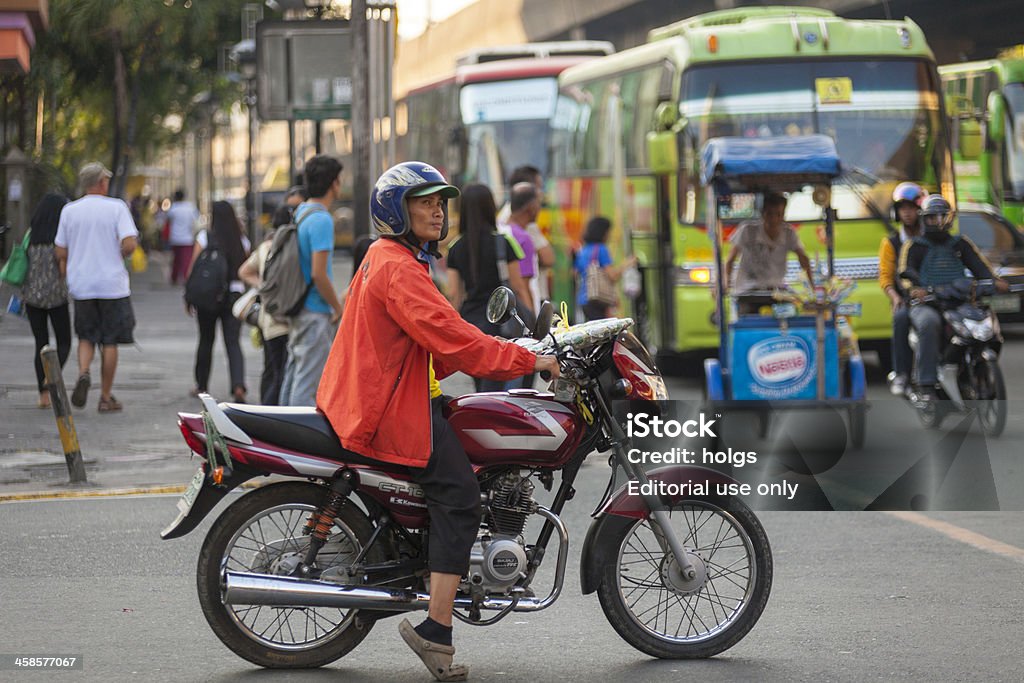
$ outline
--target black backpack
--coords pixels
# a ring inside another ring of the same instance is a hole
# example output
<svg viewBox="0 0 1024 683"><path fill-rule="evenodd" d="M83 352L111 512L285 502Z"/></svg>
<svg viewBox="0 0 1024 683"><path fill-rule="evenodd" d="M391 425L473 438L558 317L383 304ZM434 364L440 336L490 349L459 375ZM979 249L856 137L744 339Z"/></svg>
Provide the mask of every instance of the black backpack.
<svg viewBox="0 0 1024 683"><path fill-rule="evenodd" d="M308 294L312 287L312 280L307 282L301 268L298 235L298 225L310 215L319 210L308 208L298 220L279 227L275 232L263 269L262 282L259 291L262 308L277 321L284 322L301 312Z"/></svg>
<svg viewBox="0 0 1024 683"><path fill-rule="evenodd" d="M185 302L198 310L209 311L220 311L224 305L228 293L229 283L228 265L226 256L212 241L199 255L193 264L191 272L185 286Z"/></svg>

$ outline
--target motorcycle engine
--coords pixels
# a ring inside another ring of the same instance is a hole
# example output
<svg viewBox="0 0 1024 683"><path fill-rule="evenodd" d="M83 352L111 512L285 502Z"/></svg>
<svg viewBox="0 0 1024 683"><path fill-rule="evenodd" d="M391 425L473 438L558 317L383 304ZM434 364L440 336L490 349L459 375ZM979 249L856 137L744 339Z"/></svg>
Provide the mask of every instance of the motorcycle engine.
<svg viewBox="0 0 1024 683"><path fill-rule="evenodd" d="M534 485L528 477L522 477L518 471L511 471L497 477L486 491L486 501L483 506L487 529L482 532L471 554L468 581L471 587L489 593L504 593L520 579L527 570L528 560L523 542L519 537L525 527L527 517L537 508L533 498Z"/></svg>

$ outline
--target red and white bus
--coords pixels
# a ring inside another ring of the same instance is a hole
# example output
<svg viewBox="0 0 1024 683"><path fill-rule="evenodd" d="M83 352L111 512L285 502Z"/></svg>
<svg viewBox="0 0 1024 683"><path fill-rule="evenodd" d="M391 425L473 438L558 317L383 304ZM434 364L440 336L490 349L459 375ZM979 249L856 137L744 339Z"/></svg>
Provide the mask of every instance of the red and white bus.
<svg viewBox="0 0 1024 683"><path fill-rule="evenodd" d="M507 178L514 168L528 164L536 167L547 178L551 119L554 114L558 90L557 77L563 70L587 60L610 54L615 50L609 42L599 41L564 41L482 49L460 56L452 74L408 92L397 104L398 159L426 161L433 164L459 186L473 182L486 184L493 190L498 206L504 203Z"/></svg>

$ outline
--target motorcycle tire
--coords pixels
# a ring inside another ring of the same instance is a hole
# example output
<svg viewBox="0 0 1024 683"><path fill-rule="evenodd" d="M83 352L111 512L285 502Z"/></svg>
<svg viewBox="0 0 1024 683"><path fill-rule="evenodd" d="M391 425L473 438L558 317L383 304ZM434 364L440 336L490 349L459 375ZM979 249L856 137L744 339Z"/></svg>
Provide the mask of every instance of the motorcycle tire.
<svg viewBox="0 0 1024 683"><path fill-rule="evenodd" d="M711 657L734 646L750 631L764 610L772 586L773 562L769 541L760 521L744 503L735 497L696 497L676 502L669 512L676 532L685 547L699 557L697 581L688 584L673 572L675 561L670 551L662 551L649 519L617 518L605 541L617 549L616 560L605 565L597 592L604 613L615 631L633 647L651 656L666 659L694 659ZM736 599L730 595L742 583L743 597ZM688 616L690 622L684 635L680 636L679 631ZM632 570L641 580L625 577ZM677 606L681 608L670 617L667 611ZM661 604L666 606L665 618L661 619ZM649 618L651 609L658 609L653 618ZM649 591L654 591L657 597L644 595ZM705 630L690 635L691 629Z"/></svg>
<svg viewBox="0 0 1024 683"><path fill-rule="evenodd" d="M947 411L944 405L947 401L945 400L931 400L925 407L917 409L918 416L921 423L926 429L933 430L939 429L946 415Z"/></svg>
<svg viewBox="0 0 1024 683"><path fill-rule="evenodd" d="M304 552L310 537L301 533L309 514L321 505L328 491L325 487L307 483L289 482L265 486L243 496L224 511L211 528L204 541L197 566L198 597L205 617L218 638L237 655L259 666L270 668L316 668L330 663L346 655L368 635L372 622L361 624L355 618L356 611L325 608L257 608L251 625L245 624L254 607L242 605L228 606L222 601L223 571L227 568L274 574L273 565L287 555L293 559ZM372 533L372 526L361 511L349 502L340 508L330 532L329 543L318 553L318 562L333 548L335 557L342 556L337 544L345 544L345 557L350 557L364 547ZM314 636L326 624L333 626L333 630L304 643L277 642L272 639L279 635L282 639L301 630L293 627L293 616L296 626L305 627L307 636L312 623ZM237 547L240 555L253 551L256 558L248 566L231 554ZM378 548L370 548L366 562L380 562L383 554ZM257 633L262 610L271 623L262 633ZM244 533L258 523L260 532L248 537ZM347 614L336 624L330 618L341 611ZM277 632L265 637L277 624ZM261 524L267 517L269 521L266 527Z"/></svg>
<svg viewBox="0 0 1024 683"><path fill-rule="evenodd" d="M987 361L980 361L975 368L975 374L977 385L976 391L978 416L983 431L986 435L994 437L1000 436L1005 428L1008 410L1006 386L999 364Z"/></svg>

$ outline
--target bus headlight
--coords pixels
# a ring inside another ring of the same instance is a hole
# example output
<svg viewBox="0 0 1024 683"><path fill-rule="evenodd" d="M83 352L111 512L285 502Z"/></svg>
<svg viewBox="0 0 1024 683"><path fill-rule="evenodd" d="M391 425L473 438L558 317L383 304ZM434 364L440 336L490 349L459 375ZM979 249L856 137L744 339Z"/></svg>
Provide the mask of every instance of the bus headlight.
<svg viewBox="0 0 1024 683"><path fill-rule="evenodd" d="M698 266L679 266L677 276L677 285L683 286L702 285L708 285L714 282L713 272L711 266L702 265Z"/></svg>

